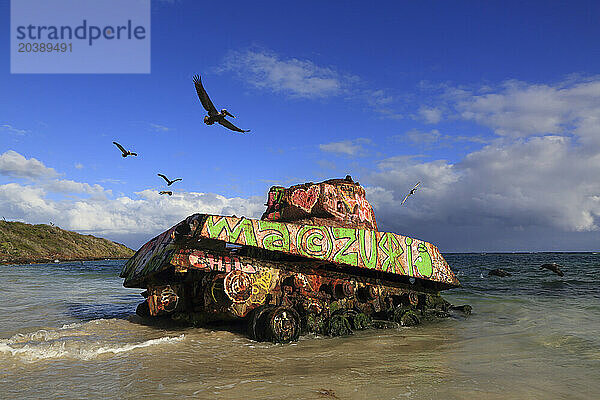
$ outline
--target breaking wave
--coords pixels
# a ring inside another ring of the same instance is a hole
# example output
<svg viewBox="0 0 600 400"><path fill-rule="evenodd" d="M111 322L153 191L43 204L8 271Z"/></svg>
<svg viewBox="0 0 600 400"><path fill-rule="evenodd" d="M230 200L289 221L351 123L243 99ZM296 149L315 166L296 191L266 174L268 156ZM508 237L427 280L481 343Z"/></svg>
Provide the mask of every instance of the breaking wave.
<svg viewBox="0 0 600 400"><path fill-rule="evenodd" d="M124 342L118 339L121 335L113 335L118 332L106 336L106 332L99 332L94 325L105 325L104 330L115 327L110 325L111 320L95 320L84 323L78 323L66 325L56 329L43 329L30 333L18 333L7 339L0 339L0 358L11 357L30 362L49 359L60 359L67 358L85 360L90 360L106 354L114 355L138 349L177 343L185 338L184 334L177 336L165 336L138 342Z"/></svg>

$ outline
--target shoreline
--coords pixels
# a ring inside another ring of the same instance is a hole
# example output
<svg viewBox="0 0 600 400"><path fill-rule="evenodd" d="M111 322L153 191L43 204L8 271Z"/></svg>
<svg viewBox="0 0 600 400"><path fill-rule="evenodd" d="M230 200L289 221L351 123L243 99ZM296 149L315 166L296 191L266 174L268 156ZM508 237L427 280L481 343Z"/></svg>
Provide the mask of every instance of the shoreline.
<svg viewBox="0 0 600 400"><path fill-rule="evenodd" d="M60 263L61 262L86 261L91 261L114 260L127 260L130 258L116 257L81 257L77 258L73 258L63 259L57 258L51 259L28 259L4 260L0 260L0 265L20 265L37 264L41 264L54 263L54 261L58 259Z"/></svg>

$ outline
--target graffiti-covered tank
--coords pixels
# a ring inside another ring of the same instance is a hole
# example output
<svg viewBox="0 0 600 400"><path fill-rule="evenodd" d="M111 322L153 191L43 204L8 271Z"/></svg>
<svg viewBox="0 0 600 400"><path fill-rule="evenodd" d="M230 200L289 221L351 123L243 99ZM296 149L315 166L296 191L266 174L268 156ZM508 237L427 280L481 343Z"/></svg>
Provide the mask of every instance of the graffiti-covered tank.
<svg viewBox="0 0 600 400"><path fill-rule="evenodd" d="M288 342L296 340L301 333L308 332L331 335L343 335L375 325L387 324L414 325L422 320L447 316L452 306L439 295L439 291L460 286L459 281L435 246L421 240L393 233L378 231L373 208L367 200L362 186L348 176L344 179L333 179L318 183L310 182L286 188L276 185L269 190L267 208L260 220L234 216L194 214L143 245L125 265L121 273L125 287L137 287L147 289L141 294L147 299L138 306L137 314L150 317L163 316L199 326L215 321L241 320L246 322L249 336L258 341Z"/></svg>

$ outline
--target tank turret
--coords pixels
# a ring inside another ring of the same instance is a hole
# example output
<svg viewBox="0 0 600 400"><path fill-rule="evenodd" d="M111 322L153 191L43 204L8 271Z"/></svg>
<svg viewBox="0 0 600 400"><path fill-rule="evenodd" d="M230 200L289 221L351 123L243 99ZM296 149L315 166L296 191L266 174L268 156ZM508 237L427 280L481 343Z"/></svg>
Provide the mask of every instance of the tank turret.
<svg viewBox="0 0 600 400"><path fill-rule="evenodd" d="M353 182L352 176L348 175L343 179L332 179L317 183L310 182L289 187L274 186L269 190L267 202L267 209L260 219L264 220L305 224L359 228L377 230L377 226L372 206L366 199L365 189L357 182Z"/></svg>

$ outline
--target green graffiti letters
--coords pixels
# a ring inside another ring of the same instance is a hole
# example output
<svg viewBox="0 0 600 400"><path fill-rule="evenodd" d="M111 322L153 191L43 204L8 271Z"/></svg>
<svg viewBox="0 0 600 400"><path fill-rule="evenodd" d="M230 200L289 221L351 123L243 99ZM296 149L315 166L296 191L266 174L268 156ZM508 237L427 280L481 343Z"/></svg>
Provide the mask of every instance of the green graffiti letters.
<svg viewBox="0 0 600 400"><path fill-rule="evenodd" d="M359 248L360 256L365 267L371 269L375 269L377 265L377 248L376 235L374 231L361 230L358 231L359 237ZM370 236L370 253L368 256L366 253L367 234Z"/></svg>
<svg viewBox="0 0 600 400"><path fill-rule="evenodd" d="M259 232L269 231L263 236L262 243L263 247L268 250L274 250L288 252L290 251L290 236L286 225L281 223L262 220L258 221L259 227Z"/></svg>
<svg viewBox="0 0 600 400"><path fill-rule="evenodd" d="M404 251L401 246L397 238L394 234L385 232L382 236L379 242L378 246L381 250L387 257L381 262L382 270L393 273L403 273L404 270L401 263L399 259Z"/></svg>
<svg viewBox="0 0 600 400"><path fill-rule="evenodd" d="M254 232L252 221L244 218L241 218L235 226L231 228L226 218L221 216L215 223L215 219L220 217L208 216L206 223L208 233L210 238L218 239L222 232L225 231L225 236L224 240L231 243L239 243L238 240L243 231L244 234L245 244L252 246L257 246L257 241Z"/></svg>
<svg viewBox="0 0 600 400"><path fill-rule="evenodd" d="M329 259L330 256L333 249L333 244L327 229L325 227L313 226L304 226L299 229L296 239L296 245L301 254L306 256L319 258L322 259Z"/></svg>
<svg viewBox="0 0 600 400"><path fill-rule="evenodd" d="M238 244L259 247L269 250L324 260L335 263L383 271L388 273L434 279L434 270L441 268L437 262L434 264L431 252L435 247L421 241L392 233L344 227L304 225L264 220L253 220L242 218L207 215L202 230L202 236Z"/></svg>
<svg viewBox="0 0 600 400"><path fill-rule="evenodd" d="M432 261L430 254L429 256L428 250L424 243L419 243L417 248L419 255L416 259L414 263L420 275L425 277L429 277L433 274Z"/></svg>
<svg viewBox="0 0 600 400"><path fill-rule="evenodd" d="M339 227L333 227L332 231L334 239L338 240L343 239L347 239L346 243L342 247L341 249L334 254L333 262L350 264L351 265L357 265L358 257L356 252L347 253L347 251L351 245L355 243L357 238L356 229L347 228Z"/></svg>
<svg viewBox="0 0 600 400"><path fill-rule="evenodd" d="M409 269L408 274L410 276L415 276L412 261L412 247L411 247L413 239L409 237L405 237L405 241L407 252L406 256L407 264Z"/></svg>

